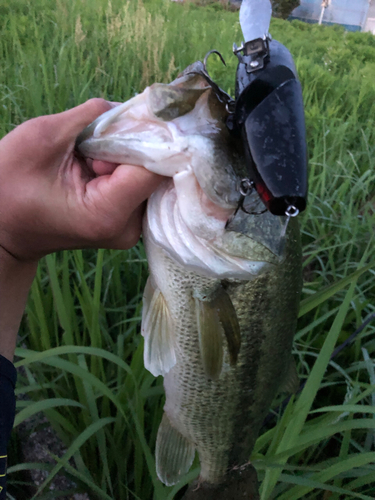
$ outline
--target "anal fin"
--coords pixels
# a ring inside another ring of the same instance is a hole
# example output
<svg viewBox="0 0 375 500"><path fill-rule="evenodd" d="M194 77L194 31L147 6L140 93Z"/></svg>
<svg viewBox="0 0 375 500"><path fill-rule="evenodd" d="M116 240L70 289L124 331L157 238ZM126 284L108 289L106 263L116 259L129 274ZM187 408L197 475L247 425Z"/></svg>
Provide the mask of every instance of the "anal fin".
<svg viewBox="0 0 375 500"><path fill-rule="evenodd" d="M295 362L293 358L291 358L288 367L287 372L279 390L281 392L292 393L296 393L300 386L300 382Z"/></svg>
<svg viewBox="0 0 375 500"><path fill-rule="evenodd" d="M169 419L164 412L158 432L156 443L156 469L159 479L168 486L172 486L178 482L184 474L188 472L193 462L195 455L195 449L194 445L172 426Z"/></svg>
<svg viewBox="0 0 375 500"><path fill-rule="evenodd" d="M165 300L163 295L158 288L153 286L151 277L149 277L146 284L143 297L143 304L141 332L144 338L144 361L145 367L155 376L164 375L176 364L175 341L173 327L173 323Z"/></svg>

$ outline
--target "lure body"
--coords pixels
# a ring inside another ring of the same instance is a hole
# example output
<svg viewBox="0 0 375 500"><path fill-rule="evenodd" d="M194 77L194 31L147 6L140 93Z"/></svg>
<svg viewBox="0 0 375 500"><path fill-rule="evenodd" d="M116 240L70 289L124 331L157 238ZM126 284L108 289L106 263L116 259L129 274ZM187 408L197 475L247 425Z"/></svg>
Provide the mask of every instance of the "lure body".
<svg viewBox="0 0 375 500"><path fill-rule="evenodd" d="M270 40L265 22L268 0L262 1L263 11L259 13L261 20L261 29L256 29L253 20L256 6L252 0L244 0L240 12L240 21L242 30L247 41L239 48L234 44L234 52L239 60L236 75L236 85L234 111L228 120L227 125L232 134L241 138L244 148L249 179L257 191L268 210L275 215L296 215L306 208L307 196L307 151L302 90L291 53L280 42Z"/></svg>

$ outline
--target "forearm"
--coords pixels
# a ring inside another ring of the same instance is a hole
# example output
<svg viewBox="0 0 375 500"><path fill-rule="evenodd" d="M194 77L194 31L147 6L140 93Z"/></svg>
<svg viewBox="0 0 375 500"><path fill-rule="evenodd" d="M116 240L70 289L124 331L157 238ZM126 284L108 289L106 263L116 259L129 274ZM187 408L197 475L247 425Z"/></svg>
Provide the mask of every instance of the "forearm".
<svg viewBox="0 0 375 500"><path fill-rule="evenodd" d="M14 391L16 380L16 371L12 362L16 344L17 334L26 303L29 290L36 271L37 262L23 262L18 260L0 246L0 403L0 499L6 499L6 481L7 447L14 419L15 409L15 400Z"/></svg>
<svg viewBox="0 0 375 500"><path fill-rule="evenodd" d="M36 271L37 265L37 261L29 262L19 261L0 246L0 354L12 362L16 344L17 334L31 285Z"/></svg>

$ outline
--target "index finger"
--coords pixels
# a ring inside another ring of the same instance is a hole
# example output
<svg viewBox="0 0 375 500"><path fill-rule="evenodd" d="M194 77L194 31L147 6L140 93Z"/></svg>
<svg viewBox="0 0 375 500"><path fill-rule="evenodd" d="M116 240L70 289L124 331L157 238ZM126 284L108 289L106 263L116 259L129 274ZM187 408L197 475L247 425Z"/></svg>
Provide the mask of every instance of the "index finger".
<svg viewBox="0 0 375 500"><path fill-rule="evenodd" d="M123 220L127 218L143 201L145 201L165 178L161 176L148 171L144 167L129 165L118 165L111 175L106 175L100 176L90 181L86 187L86 194L95 204L97 209L111 215L112 219L118 215Z"/></svg>
<svg viewBox="0 0 375 500"><path fill-rule="evenodd" d="M86 161L97 176L107 175L111 175L117 167L119 165L114 163L98 160L91 160L90 162L88 158Z"/></svg>

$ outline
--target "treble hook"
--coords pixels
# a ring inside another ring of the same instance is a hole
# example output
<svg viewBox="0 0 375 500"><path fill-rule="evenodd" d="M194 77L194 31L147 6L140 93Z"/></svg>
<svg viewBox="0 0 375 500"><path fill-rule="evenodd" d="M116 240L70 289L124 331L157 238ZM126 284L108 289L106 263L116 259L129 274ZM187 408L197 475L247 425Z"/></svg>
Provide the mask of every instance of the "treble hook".
<svg viewBox="0 0 375 500"><path fill-rule="evenodd" d="M268 210L266 209L260 212L249 212L244 206L244 202L246 197L250 195L254 190L255 189L255 185L253 181L251 181L247 178L241 180L239 190L241 197L240 197L238 206L236 212L240 209L247 214L252 215L260 215L266 212Z"/></svg>
<svg viewBox="0 0 375 500"><path fill-rule="evenodd" d="M229 94L228 94L215 83L210 76L207 70L207 61L209 56L214 53L218 55L225 66L226 64L224 59L220 52L215 49L209 51L205 56L202 64L203 68L197 71L192 71L186 74L198 74L204 77L208 83L214 91L218 99L221 103L225 103L228 113L233 112L229 109L234 107L235 102Z"/></svg>
<svg viewBox="0 0 375 500"><path fill-rule="evenodd" d="M267 212L267 208L260 212L251 212L247 210L244 206L244 202L247 196L253 193L255 186L254 182L249 180L247 177L241 180L239 188L240 196L237 207L235 211L230 218L226 221L225 229L231 223L237 214L240 209L245 213L249 215L261 215Z"/></svg>
<svg viewBox="0 0 375 500"><path fill-rule="evenodd" d="M226 63L222 55L218 50L214 49L210 51L205 55L203 62L204 69L208 76L207 65L207 61L209 56L214 53L218 55L223 63L226 67Z"/></svg>

